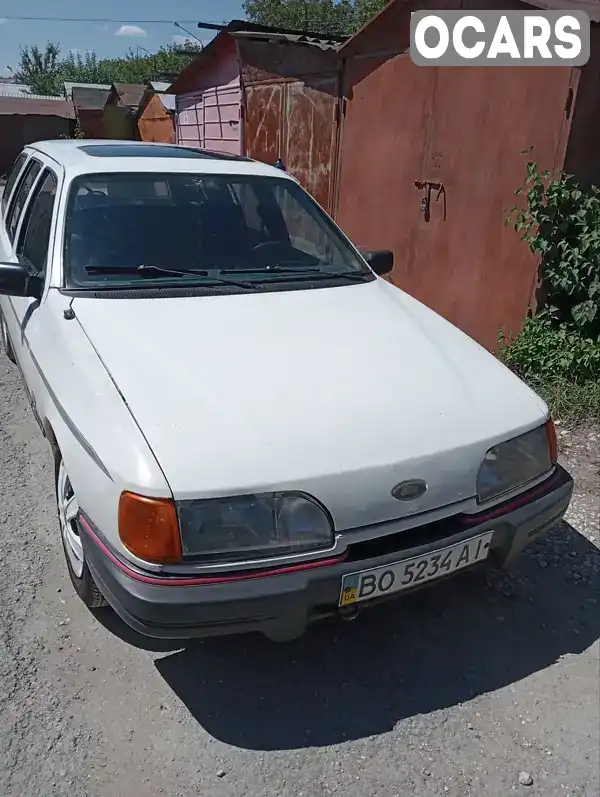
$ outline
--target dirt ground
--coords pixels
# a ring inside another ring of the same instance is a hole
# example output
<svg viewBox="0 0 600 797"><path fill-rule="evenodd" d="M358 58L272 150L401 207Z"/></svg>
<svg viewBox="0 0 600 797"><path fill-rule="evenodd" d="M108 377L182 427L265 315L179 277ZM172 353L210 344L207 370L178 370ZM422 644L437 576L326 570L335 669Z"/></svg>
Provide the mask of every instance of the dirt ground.
<svg viewBox="0 0 600 797"><path fill-rule="evenodd" d="M16 369L0 354L0 797L207 795L214 797L286 797L444 795L531 795L599 797L599 755L600 519L599 430L561 431L564 460L578 481L567 522L524 554L511 573L483 584L479 578L466 577L364 614L353 623L327 622L312 628L302 641L278 646L258 636L192 644L184 649L136 637L106 609L93 616L74 595L64 565L54 506L51 458L28 408Z"/></svg>

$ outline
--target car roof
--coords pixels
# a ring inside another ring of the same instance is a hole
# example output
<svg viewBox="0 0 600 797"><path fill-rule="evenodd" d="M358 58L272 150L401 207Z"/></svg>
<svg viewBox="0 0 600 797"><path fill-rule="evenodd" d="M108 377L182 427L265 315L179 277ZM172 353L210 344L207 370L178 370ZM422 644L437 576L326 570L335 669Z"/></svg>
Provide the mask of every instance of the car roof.
<svg viewBox="0 0 600 797"><path fill-rule="evenodd" d="M63 167L68 177L73 177L79 174L100 173L117 171L136 172L179 172L207 174L226 174L286 177L292 178L280 169L243 157L177 145L145 142L97 139L60 139L33 143L27 146L26 150L36 151L55 161Z"/></svg>

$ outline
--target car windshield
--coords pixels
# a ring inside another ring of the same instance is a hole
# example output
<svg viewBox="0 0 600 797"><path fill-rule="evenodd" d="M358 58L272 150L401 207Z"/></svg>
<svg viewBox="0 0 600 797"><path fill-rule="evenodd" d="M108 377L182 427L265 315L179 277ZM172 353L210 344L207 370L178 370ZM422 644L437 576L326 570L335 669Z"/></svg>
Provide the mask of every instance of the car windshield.
<svg viewBox="0 0 600 797"><path fill-rule="evenodd" d="M323 211L299 185L292 180L260 176L208 175L173 173L119 173L79 175L71 184L65 224L64 259L65 287L72 288L129 286L133 283L164 283L236 284L252 288L283 281L325 281L338 280L342 283L373 279L373 275Z"/></svg>

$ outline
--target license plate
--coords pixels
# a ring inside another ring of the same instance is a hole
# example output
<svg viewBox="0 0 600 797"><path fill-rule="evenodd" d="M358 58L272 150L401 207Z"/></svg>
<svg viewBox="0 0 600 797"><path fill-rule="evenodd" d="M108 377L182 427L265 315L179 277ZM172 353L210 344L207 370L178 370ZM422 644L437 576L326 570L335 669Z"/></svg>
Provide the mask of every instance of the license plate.
<svg viewBox="0 0 600 797"><path fill-rule="evenodd" d="M483 560L488 556L489 548L494 532L491 531L462 542L416 557L392 564L360 572L348 574L343 577L339 605L346 606L404 590L453 573Z"/></svg>

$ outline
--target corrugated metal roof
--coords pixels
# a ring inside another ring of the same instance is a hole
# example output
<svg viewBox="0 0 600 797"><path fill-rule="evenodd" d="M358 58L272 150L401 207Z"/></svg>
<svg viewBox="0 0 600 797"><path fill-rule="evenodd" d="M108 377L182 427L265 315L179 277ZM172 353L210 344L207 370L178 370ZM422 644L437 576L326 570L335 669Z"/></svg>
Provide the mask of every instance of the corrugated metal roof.
<svg viewBox="0 0 600 797"><path fill-rule="evenodd" d="M318 37L306 34L296 34L276 32L232 31L231 34L237 38L246 38L251 39L277 42L286 41L295 44L313 46L323 50L338 50L343 46L344 42L339 40L325 37Z"/></svg>
<svg viewBox="0 0 600 797"><path fill-rule="evenodd" d="M0 96L0 115L22 115L55 116L70 119L75 119L73 104L65 99L32 95L28 97L8 96Z"/></svg>
<svg viewBox="0 0 600 797"><path fill-rule="evenodd" d="M166 110L170 112L175 112L176 108L176 99L175 95L168 94L166 93L170 87L171 84L167 82L155 81L150 81L146 92L151 91L159 95Z"/></svg>
<svg viewBox="0 0 600 797"><path fill-rule="evenodd" d="M164 93L159 93L162 102L166 110L174 113L176 109L176 96Z"/></svg>
<svg viewBox="0 0 600 797"><path fill-rule="evenodd" d="M146 91L146 86L141 84L120 84L115 83L111 89L114 89L117 93L118 97L118 101L121 106L125 106L132 109L137 109Z"/></svg>
<svg viewBox="0 0 600 797"><path fill-rule="evenodd" d="M183 77L184 81L188 75L195 73L198 68L214 54L227 36L261 39L265 41L280 42L284 41L302 46L316 46L324 50L332 49L339 50L350 37L333 35L323 36L316 32L279 28L255 24L247 21L234 19L226 25L222 26L211 24L198 23L198 27L219 31L215 37L208 43L174 80L170 88L169 93L177 94Z"/></svg>
<svg viewBox="0 0 600 797"><path fill-rule="evenodd" d="M87 85L80 86L74 85L72 89L72 98L73 104L77 110L103 110L110 91L102 87L100 88Z"/></svg>
<svg viewBox="0 0 600 797"><path fill-rule="evenodd" d="M25 84L8 84L0 84L0 97L9 97L31 99L35 99L64 102L65 101L64 97L59 97L52 95L42 95L33 93L30 87Z"/></svg>
<svg viewBox="0 0 600 797"><path fill-rule="evenodd" d="M0 86L0 96L30 96L31 90L29 86L25 84L15 83L2 83Z"/></svg>
<svg viewBox="0 0 600 797"><path fill-rule="evenodd" d="M349 36L330 33L326 34L312 30L302 29L294 29L279 27L262 25L244 20L234 19L224 25L219 25L208 23L198 23L199 28L231 33L238 32L278 34L304 37L341 42L347 40Z"/></svg>
<svg viewBox="0 0 600 797"><path fill-rule="evenodd" d="M82 88L97 89L109 91L112 85L106 84L80 83L78 82L65 82L64 85L65 94L67 97L71 97L74 88Z"/></svg>

